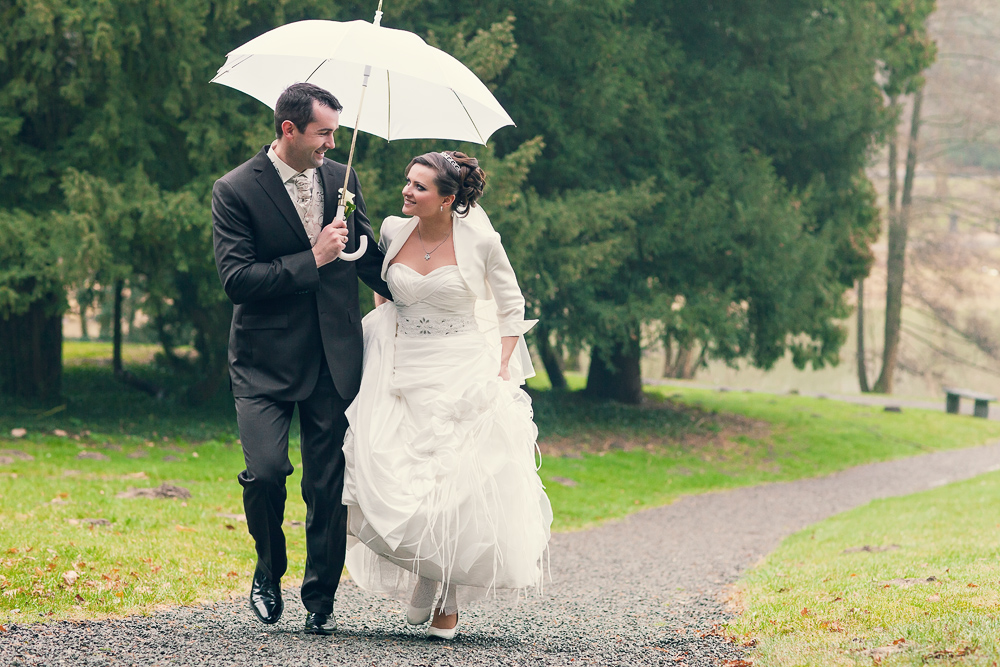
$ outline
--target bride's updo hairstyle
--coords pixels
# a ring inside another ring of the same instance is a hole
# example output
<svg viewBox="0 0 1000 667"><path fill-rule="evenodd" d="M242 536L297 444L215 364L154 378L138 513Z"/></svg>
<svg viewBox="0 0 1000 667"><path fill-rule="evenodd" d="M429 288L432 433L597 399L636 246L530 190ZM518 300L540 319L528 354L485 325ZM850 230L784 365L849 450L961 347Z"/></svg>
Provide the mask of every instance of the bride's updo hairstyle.
<svg viewBox="0 0 1000 667"><path fill-rule="evenodd" d="M413 158L405 169L404 175L407 175L414 164L420 164L431 168L436 172L435 185L442 196L455 195L455 200L450 208L460 215L465 215L471 207L475 207L479 198L483 195L487 175L480 167L477 159L458 151L444 151L427 153Z"/></svg>

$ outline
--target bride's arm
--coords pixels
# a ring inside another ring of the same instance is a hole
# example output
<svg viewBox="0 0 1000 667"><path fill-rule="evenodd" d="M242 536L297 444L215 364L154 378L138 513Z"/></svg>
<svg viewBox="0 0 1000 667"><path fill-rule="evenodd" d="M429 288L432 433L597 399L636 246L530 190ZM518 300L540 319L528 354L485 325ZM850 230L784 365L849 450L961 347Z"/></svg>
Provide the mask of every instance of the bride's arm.
<svg viewBox="0 0 1000 667"><path fill-rule="evenodd" d="M376 308L386 303L388 303L388 299L387 299L376 292L374 292L374 303Z"/></svg>
<svg viewBox="0 0 1000 667"><path fill-rule="evenodd" d="M501 361L499 375L502 379L506 381L511 379L508 367L510 359L518 343L519 336L503 336L501 339Z"/></svg>
<svg viewBox="0 0 1000 667"><path fill-rule="evenodd" d="M537 320L524 320L524 309L525 303L509 260L496 234L486 264L486 277L497 305L497 314L501 339L501 355L499 375L503 380L510 380L509 363L522 335L534 325Z"/></svg>

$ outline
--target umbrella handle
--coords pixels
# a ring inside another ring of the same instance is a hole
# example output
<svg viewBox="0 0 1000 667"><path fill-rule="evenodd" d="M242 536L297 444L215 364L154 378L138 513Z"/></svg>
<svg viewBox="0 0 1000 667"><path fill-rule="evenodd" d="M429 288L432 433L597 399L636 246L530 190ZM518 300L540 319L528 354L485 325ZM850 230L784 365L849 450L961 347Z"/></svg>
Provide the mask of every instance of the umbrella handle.
<svg viewBox="0 0 1000 667"><path fill-rule="evenodd" d="M338 258L345 261L355 261L360 258L366 253L368 244L368 239L366 235L362 235L358 240L358 249L355 251L350 253L342 251ZM345 207L343 204L338 207L336 218L343 218Z"/></svg>

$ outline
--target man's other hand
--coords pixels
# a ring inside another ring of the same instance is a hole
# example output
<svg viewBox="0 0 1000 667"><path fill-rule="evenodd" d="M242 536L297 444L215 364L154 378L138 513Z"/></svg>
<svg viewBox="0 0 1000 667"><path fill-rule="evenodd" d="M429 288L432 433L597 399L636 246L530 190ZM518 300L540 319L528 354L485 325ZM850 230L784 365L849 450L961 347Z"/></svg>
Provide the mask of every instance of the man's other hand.
<svg viewBox="0 0 1000 667"><path fill-rule="evenodd" d="M337 259L346 246L348 237L346 222L341 219L335 219L321 230L316 243L312 249L316 261L317 267L321 267Z"/></svg>

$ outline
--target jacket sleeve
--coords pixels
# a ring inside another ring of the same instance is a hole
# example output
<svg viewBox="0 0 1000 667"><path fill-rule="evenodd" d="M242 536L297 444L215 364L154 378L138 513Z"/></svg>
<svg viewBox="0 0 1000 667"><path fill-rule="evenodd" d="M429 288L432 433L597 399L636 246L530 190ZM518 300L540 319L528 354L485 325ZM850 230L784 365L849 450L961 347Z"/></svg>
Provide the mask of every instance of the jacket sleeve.
<svg viewBox="0 0 1000 667"><path fill-rule="evenodd" d="M524 320L525 301L518 285L514 272L500 240L499 234L494 234L486 261L486 278L497 306L497 315L500 336L521 336L532 328L537 320Z"/></svg>
<svg viewBox="0 0 1000 667"><path fill-rule="evenodd" d="M231 184L223 179L215 182L212 199L213 232L216 264L224 290L234 304L239 304L278 297L304 290L316 291L320 286L319 273L311 250L280 257L268 262L258 262L252 227L245 202L239 197Z"/></svg>
<svg viewBox="0 0 1000 667"><path fill-rule="evenodd" d="M373 290L387 299L393 300L388 286L381 276L382 265L385 253L383 249L375 241L373 229L367 215L366 207L356 174L352 168L349 184L355 194L356 209L353 213L354 230L358 240L363 235L368 237L368 245L365 254L355 262L356 268L359 278Z"/></svg>

